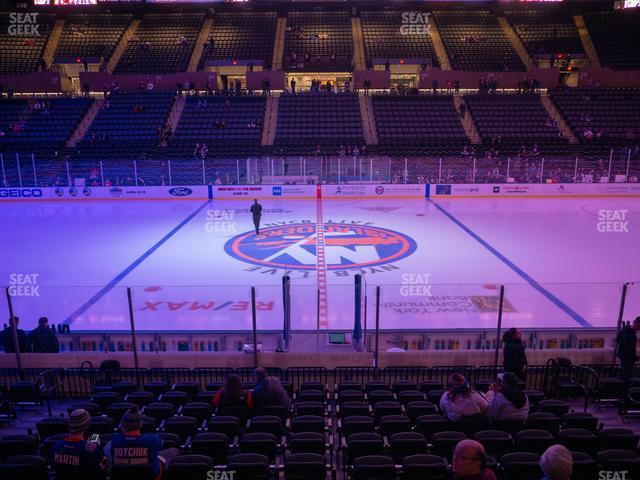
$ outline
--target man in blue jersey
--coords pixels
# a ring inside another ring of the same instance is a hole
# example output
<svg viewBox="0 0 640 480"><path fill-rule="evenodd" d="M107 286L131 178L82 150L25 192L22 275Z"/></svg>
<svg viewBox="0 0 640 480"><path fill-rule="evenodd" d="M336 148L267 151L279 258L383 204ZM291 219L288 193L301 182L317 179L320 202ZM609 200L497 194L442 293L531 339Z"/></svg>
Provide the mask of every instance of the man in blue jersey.
<svg viewBox="0 0 640 480"><path fill-rule="evenodd" d="M117 433L106 446L105 451L114 465L151 465L155 479L160 479L164 469L171 460L179 455L179 450L175 448L162 450L162 439L154 433L142 433L143 417L137 406L134 406L123 415L121 422L122 433Z"/></svg>
<svg viewBox="0 0 640 480"><path fill-rule="evenodd" d="M85 440L85 433L90 424L90 415L85 409L77 409L70 414L68 424L69 434L65 439L55 442L51 449L50 460L57 477L62 478L66 477L83 478L94 480L107 480L110 469L110 463L99 443Z"/></svg>

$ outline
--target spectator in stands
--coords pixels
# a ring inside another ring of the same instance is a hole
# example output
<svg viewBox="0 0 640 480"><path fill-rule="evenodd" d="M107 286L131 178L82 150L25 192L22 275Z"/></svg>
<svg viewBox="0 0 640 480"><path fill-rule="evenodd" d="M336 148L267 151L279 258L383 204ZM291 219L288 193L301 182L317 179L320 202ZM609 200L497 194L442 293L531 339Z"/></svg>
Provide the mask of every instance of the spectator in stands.
<svg viewBox="0 0 640 480"><path fill-rule="evenodd" d="M292 78L290 82L291 92L292 95L295 95L296 82L294 78Z"/></svg>
<svg viewBox="0 0 640 480"><path fill-rule="evenodd" d="M624 380L627 380L632 377L635 363L639 359L637 355L637 331L640 330L640 315L634 321L632 326L628 321L621 329L616 338L616 355L620 360L622 369L621 370L621 375Z"/></svg>
<svg viewBox="0 0 640 480"><path fill-rule="evenodd" d="M162 449L162 439L154 433L142 433L143 417L137 406L133 406L123 415L120 426L122 431L114 436L112 440L105 446L105 451L114 465L136 465L147 464L151 466L155 480L162 479L162 474L168 463L180 454L177 448Z"/></svg>
<svg viewBox="0 0 640 480"><path fill-rule="evenodd" d="M489 404L486 414L490 421L499 420L511 420L524 422L527 418L529 411L529 404L527 396L521 390L518 383L518 378L511 372L505 372L497 376L497 383L491 385L486 397Z"/></svg>
<svg viewBox="0 0 640 480"><path fill-rule="evenodd" d="M254 370L254 375L256 378L256 385L250 394L249 399L249 406L252 408L258 408L262 406L275 405L281 405L288 409L291 407L291 401L287 393L284 389L279 379L275 377L269 376L264 368L260 367Z"/></svg>
<svg viewBox="0 0 640 480"><path fill-rule="evenodd" d="M535 157L539 156L539 148L537 144L538 143L534 143L531 150L531 155Z"/></svg>
<svg viewBox="0 0 640 480"><path fill-rule="evenodd" d="M456 373L450 379L447 391L443 394L440 400L440 407L450 421L457 421L466 417L476 417L484 414L487 409L488 405L487 401L482 394L471 389L467 380L463 375Z"/></svg>
<svg viewBox="0 0 640 480"><path fill-rule="evenodd" d="M484 447L478 442L474 440L462 440L455 447L452 460L452 470L454 475L454 479L459 480L496 480L496 476L490 469L486 468L486 453Z"/></svg>
<svg viewBox="0 0 640 480"><path fill-rule="evenodd" d="M68 422L69 435L63 440L56 441L51 448L50 462L58 478L82 478L103 480L108 478L110 463L99 443L92 442L85 440L85 433L90 425L91 417L85 409L77 409L70 414Z"/></svg>
<svg viewBox="0 0 640 480"><path fill-rule="evenodd" d="M558 444L549 447L542 455L540 461L540 466L544 474L543 480L570 480L572 476L573 466L573 458L571 453L566 447Z"/></svg>
<svg viewBox="0 0 640 480"><path fill-rule="evenodd" d="M218 408L226 406L243 406L247 404L247 397L243 388L241 377L238 375L230 375L227 379L224 387L217 392L212 401L213 405ZM215 179L219 181L219 176Z"/></svg>
<svg viewBox="0 0 640 480"><path fill-rule="evenodd" d="M49 327L47 317L41 317L38 322L38 327L32 331L28 337L28 343L30 351L34 353L59 353L59 343L54 330Z"/></svg>
<svg viewBox="0 0 640 480"><path fill-rule="evenodd" d="M262 83L263 90L263 94L266 96L270 96L270 92L271 88L270 83L268 79L264 79Z"/></svg>
<svg viewBox="0 0 640 480"><path fill-rule="evenodd" d="M485 79L484 78L480 78L479 81L479 94L483 94L487 93L487 84Z"/></svg>
<svg viewBox="0 0 640 480"><path fill-rule="evenodd" d="M512 372L521 380L525 380L525 376L527 365L527 360L521 333L517 328L510 328L503 336L502 340L504 344L503 355L503 367L506 372Z"/></svg>
<svg viewBox="0 0 640 480"><path fill-rule="evenodd" d="M458 109L459 114L462 119L464 119L466 115L466 108L467 110L466 104L463 99L463 102L462 100Z"/></svg>
<svg viewBox="0 0 640 480"><path fill-rule="evenodd" d="M2 344L5 353L16 353L14 346L13 331L11 325L11 321L9 321L9 325L5 327L3 331L0 334L0 344ZM18 344L19 348L21 352L27 352L30 350L28 348L27 337L24 331L18 328L19 318L16 316L14 316L14 322L17 330Z"/></svg>

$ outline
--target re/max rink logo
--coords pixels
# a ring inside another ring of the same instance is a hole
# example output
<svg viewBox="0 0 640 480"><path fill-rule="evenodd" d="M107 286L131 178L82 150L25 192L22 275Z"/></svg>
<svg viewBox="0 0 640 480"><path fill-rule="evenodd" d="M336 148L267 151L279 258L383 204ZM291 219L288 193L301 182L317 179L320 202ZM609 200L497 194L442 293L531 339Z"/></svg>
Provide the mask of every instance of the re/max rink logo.
<svg viewBox="0 0 640 480"><path fill-rule="evenodd" d="M34 188L12 188L8 189L0 189L0 198L39 198L43 197L43 193L42 189Z"/></svg>

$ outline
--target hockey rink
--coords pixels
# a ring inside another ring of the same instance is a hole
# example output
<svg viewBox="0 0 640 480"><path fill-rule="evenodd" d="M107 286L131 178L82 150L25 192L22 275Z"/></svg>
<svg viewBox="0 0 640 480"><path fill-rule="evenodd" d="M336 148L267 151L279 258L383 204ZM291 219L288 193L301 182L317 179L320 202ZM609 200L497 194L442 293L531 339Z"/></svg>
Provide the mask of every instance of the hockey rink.
<svg viewBox="0 0 640 480"><path fill-rule="evenodd" d="M48 316L50 324L68 323L73 331L129 330L130 323L126 288L130 286L136 329L143 331L201 330L206 331L243 331L251 329L251 285L255 286L258 330L280 330L283 324L282 277L287 272L291 278L292 330L351 330L355 310L354 277L359 273L364 276L369 328L374 324L376 286L380 286L380 327L386 330L415 329L479 329L496 327L499 285L505 285L503 327L540 328L615 328L623 282L637 282L628 288L625 321L640 314L640 202L635 198L499 199L411 199L263 200L262 235L255 236L248 200L0 202L0 283L10 291L15 314L24 330L35 328L39 316ZM9 318L5 293L0 299L0 317Z"/></svg>

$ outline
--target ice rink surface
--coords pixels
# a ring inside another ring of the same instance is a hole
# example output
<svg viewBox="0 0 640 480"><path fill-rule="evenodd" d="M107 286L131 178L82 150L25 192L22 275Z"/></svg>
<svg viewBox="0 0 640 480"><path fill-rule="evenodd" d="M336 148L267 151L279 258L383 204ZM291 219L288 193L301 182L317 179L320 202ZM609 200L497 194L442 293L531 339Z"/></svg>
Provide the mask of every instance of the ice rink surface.
<svg viewBox="0 0 640 480"><path fill-rule="evenodd" d="M496 325L499 285L505 285L504 326L551 328L615 327L623 283L640 281L640 200L632 198L501 199L413 199L263 200L262 234L256 238L247 200L171 201L4 202L0 204L0 283L9 288L22 329L32 329L43 314L54 324L69 323L73 330L127 330L130 325L126 287L131 287L136 329L148 331L189 330L241 331L251 328L250 285L256 286L258 330L276 330L282 328L282 276L287 271L291 277L292 329L351 329L354 315L354 276L359 273L365 278L369 322L373 319L376 286L380 286L380 320L382 329L492 328ZM640 284L628 288L625 321L640 315ZM0 315L9 318L6 297L1 296Z"/></svg>

